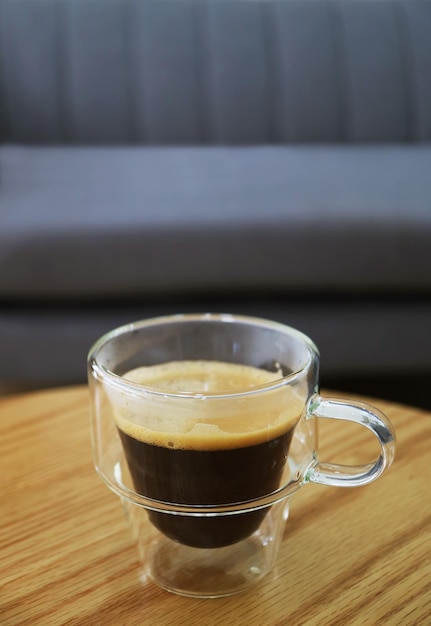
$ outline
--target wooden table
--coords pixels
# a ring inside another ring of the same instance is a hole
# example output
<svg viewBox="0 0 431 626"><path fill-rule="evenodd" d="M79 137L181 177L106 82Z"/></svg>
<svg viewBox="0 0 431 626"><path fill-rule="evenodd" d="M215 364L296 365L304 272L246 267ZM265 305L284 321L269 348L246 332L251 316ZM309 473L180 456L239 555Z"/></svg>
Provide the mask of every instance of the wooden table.
<svg viewBox="0 0 431 626"><path fill-rule="evenodd" d="M87 390L83 386L7 397L0 400L0 625L32 625L171 626L242 625L253 626L378 624L403 625L431 624L431 413L378 400L373 402L391 418L398 436L397 458L388 473L371 486L353 489L306 486L294 499L275 573L245 594L217 600L190 599L172 595L149 583L143 585L138 578L138 560L118 498L103 485L93 469L90 445ZM363 429L327 421L321 429L321 458L352 463L370 459L371 436ZM352 444L345 450L348 439Z"/></svg>

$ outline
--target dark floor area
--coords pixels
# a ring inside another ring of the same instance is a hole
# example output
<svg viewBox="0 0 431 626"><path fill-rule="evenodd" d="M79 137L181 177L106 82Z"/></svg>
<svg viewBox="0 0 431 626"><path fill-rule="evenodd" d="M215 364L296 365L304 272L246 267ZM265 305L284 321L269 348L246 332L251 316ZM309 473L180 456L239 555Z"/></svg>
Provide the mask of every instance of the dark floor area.
<svg viewBox="0 0 431 626"><path fill-rule="evenodd" d="M323 388L332 389L374 397L423 408L431 411L431 371L429 372L421 372L416 374L400 375L402 374L344 377L321 377L321 385Z"/></svg>

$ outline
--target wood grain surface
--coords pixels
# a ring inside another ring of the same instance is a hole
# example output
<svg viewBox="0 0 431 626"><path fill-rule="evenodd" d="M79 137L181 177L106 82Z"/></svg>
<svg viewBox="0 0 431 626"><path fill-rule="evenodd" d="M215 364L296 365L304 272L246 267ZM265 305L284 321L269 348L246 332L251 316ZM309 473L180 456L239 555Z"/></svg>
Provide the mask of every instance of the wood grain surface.
<svg viewBox="0 0 431 626"><path fill-rule="evenodd" d="M189 599L170 594L149 583L143 584L138 579L138 560L118 498L103 485L93 469L90 444L88 397L84 386L5 397L0 402L0 622L1 626L30 625L170 626L243 625L252 626L299 625L431 625L431 413L378 400L373 401L392 421L397 431L397 455L391 470L374 484L354 490L307 485L294 499L275 571L260 584L242 595L217 600ZM354 463L369 460L373 437L363 429L326 420L320 431L320 458Z"/></svg>

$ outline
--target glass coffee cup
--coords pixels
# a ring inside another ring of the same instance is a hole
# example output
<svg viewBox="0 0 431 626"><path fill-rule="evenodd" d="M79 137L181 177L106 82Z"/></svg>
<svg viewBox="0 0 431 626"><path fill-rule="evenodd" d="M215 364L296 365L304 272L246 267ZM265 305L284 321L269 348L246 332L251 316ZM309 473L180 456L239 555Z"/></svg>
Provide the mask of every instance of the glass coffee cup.
<svg viewBox="0 0 431 626"><path fill-rule="evenodd" d="M323 398L319 395L319 353L313 342L300 332L278 323L249 317L217 314L171 316L133 323L108 333L93 346L87 359L92 411L92 438L95 466L102 479L121 499L138 546L143 578L152 580L165 589L187 596L213 597L230 595L246 589L273 569L282 538L292 496L308 482L351 487L372 483L392 464L395 448L395 435L389 420L374 408L364 404ZM327 464L318 459L316 424L321 417L354 422L367 428L379 442L379 458L360 467Z"/></svg>

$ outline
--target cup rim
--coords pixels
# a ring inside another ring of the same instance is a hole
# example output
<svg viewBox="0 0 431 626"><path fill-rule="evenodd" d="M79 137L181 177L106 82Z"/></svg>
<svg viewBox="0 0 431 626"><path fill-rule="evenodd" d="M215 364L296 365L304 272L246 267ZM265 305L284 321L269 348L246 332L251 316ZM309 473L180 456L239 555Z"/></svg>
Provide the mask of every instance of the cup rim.
<svg viewBox="0 0 431 626"><path fill-rule="evenodd" d="M179 398L200 400L207 399L225 399L249 396L276 390L295 381L308 369L312 362L314 357L319 355L319 351L315 343L305 334L289 325L259 317L226 313L182 313L178 314L153 317L143 320L138 320L115 328L102 335L90 348L87 359L88 369L92 376L128 393L144 393L171 398ZM256 386L251 389L226 393L202 393L182 391L173 392L138 383L124 378L98 362L97 357L98 352L111 340L120 336L140 329L174 323L189 323L196 322L208 323L215 322L257 325L290 335L305 345L307 350L307 358L302 367L273 381Z"/></svg>

